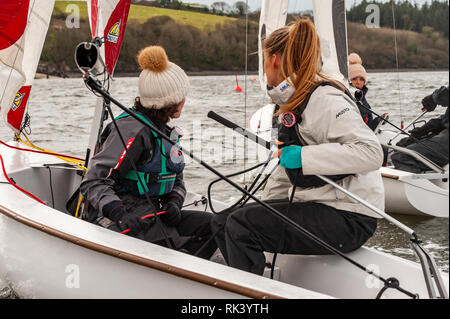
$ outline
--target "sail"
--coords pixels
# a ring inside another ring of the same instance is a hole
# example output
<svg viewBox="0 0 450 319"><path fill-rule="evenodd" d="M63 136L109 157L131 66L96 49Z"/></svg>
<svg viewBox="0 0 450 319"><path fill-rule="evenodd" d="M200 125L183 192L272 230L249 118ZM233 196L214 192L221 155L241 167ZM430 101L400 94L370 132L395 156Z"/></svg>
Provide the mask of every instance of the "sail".
<svg viewBox="0 0 450 319"><path fill-rule="evenodd" d="M348 79L348 55L347 32L346 13L345 0L314 0L314 21L321 40L322 58L323 65L321 70L328 76L346 84Z"/></svg>
<svg viewBox="0 0 450 319"><path fill-rule="evenodd" d="M266 76L264 68L264 56L262 50L262 45L265 38L269 36L272 32L285 25L287 17L288 10L289 0L282 0L278 1L268 0L263 0L262 3L259 27L259 77L263 91L264 90L265 92L267 83Z"/></svg>
<svg viewBox="0 0 450 319"><path fill-rule="evenodd" d="M0 110L1 116L9 127L18 133L21 127L23 119L28 107L28 101L33 81L39 61L44 42L51 18L55 0L1 0L0 5Z"/></svg>
<svg viewBox="0 0 450 319"><path fill-rule="evenodd" d="M109 74L112 75L114 71L119 55L125 32L131 0L89 0L87 4L91 29L92 37L99 37L105 39L105 44L100 48L103 60L104 60Z"/></svg>

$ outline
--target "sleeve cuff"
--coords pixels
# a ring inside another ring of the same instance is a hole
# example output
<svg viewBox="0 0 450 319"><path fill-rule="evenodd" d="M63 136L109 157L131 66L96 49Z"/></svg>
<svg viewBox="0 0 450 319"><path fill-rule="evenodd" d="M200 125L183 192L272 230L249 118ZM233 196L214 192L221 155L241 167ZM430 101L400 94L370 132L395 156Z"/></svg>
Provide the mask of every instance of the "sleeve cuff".
<svg viewBox="0 0 450 319"><path fill-rule="evenodd" d="M121 201L114 201L109 203L104 206L102 212L103 216L110 219L114 221L116 221L120 220L126 211L125 207Z"/></svg>

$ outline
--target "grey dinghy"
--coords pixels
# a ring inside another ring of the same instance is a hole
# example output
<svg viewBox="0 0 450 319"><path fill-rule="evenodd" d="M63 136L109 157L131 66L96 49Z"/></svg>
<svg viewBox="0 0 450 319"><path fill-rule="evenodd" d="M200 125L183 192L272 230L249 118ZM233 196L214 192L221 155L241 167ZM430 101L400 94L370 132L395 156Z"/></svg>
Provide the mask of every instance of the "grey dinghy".
<svg viewBox="0 0 450 319"><path fill-rule="evenodd" d="M215 262L202 259L114 232L73 217L65 212L65 204L79 183L80 177L76 168L69 166L52 156L13 149L0 144L0 152L9 178L48 205L41 204L9 183L4 175L0 175L0 276L21 298L297 298L375 298L384 285L379 280L337 256L304 256L278 255L275 271L276 280L250 274ZM363 247L347 256L385 278L397 277L402 288L424 298L429 297L421 266L416 263L372 249ZM409 298L405 294L393 289L386 289L382 298ZM189 194L186 204L201 199L201 195ZM441 273L448 294L449 278L447 273ZM215 208L224 209L227 205L215 201ZM195 209L204 210L202 203ZM17 142L10 142L10 146L18 146ZM267 261L272 260L272 256L267 253Z"/></svg>

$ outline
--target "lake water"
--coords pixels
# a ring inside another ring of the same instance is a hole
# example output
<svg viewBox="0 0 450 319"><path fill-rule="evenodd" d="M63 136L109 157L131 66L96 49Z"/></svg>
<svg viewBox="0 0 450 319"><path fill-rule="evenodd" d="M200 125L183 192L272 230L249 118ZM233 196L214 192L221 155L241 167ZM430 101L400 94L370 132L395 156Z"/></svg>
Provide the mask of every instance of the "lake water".
<svg viewBox="0 0 450 319"><path fill-rule="evenodd" d="M237 93L233 91L236 86L235 76L190 76L191 90L181 118L175 122L185 133L183 145L225 174L252 165L253 157L245 153L243 140L238 136L229 144L230 132L215 122L207 118L207 113L212 110L245 127L252 114L268 101L255 76L248 76L246 84L244 76L239 76L239 85L248 92ZM82 79L44 79L35 81L29 106L29 113L31 117L31 133L30 138L35 145L57 152L84 158L90 130L96 98L85 86ZM420 115L421 99L443 85L448 85L449 72L411 72L409 73L369 73L369 91L367 99L377 113L389 112L391 121L399 126L401 118L407 123ZM435 257L439 267L448 273L449 265L449 219L396 216L399 220L415 230L424 241L424 247ZM366 245L398 256L417 261L409 243L408 235L386 221L381 221L375 235ZM186 168L185 178L187 186L190 191L206 195L207 185L216 177L195 162L190 162ZM132 78L118 78L112 83L111 94L126 106L131 106L137 94L137 77ZM213 197L219 200L228 201L236 198L240 195L222 183L214 187ZM12 133L2 124L0 128L0 140L5 141L12 139ZM445 110L439 107L429 118L437 116ZM115 107L115 115L121 114ZM0 280L0 293L2 288Z"/></svg>

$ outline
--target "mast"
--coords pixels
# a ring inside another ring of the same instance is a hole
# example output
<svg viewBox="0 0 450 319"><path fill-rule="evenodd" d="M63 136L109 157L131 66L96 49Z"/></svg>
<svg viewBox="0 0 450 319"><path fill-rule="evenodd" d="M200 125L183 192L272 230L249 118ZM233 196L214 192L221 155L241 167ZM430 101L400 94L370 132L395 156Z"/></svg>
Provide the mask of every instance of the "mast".
<svg viewBox="0 0 450 319"><path fill-rule="evenodd" d="M131 0L88 0L87 3L92 39L99 38L104 43L100 48L101 57L106 66L106 73L107 81L112 78L117 62L123 40L131 4ZM97 152L99 138L103 129L103 123L107 115L104 103L108 103L103 98L98 97L95 109L88 146L87 155L87 160Z"/></svg>
<svg viewBox="0 0 450 319"><path fill-rule="evenodd" d="M0 11L3 13L0 22L0 108L1 116L4 120L7 126L11 128L15 133L19 133L28 108L28 102L32 86L48 29L52 14L55 0L2 0L0 3Z"/></svg>

